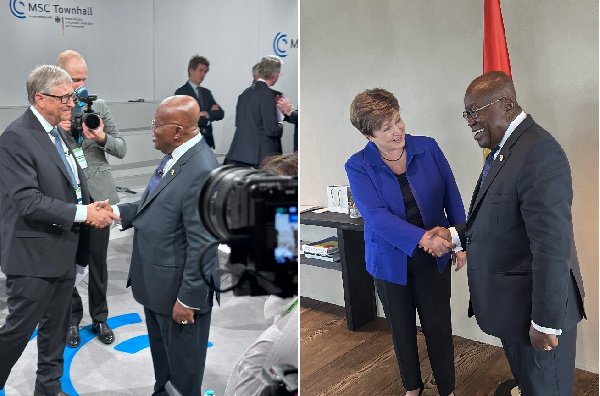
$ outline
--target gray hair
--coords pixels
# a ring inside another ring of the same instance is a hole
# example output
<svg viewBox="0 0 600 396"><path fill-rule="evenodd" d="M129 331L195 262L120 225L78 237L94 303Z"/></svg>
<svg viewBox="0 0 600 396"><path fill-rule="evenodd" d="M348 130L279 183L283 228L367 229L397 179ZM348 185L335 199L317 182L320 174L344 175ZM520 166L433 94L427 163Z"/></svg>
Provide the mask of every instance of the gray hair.
<svg viewBox="0 0 600 396"><path fill-rule="evenodd" d="M54 86L65 83L72 85L72 80L69 74L60 67L52 65L42 65L33 70L29 76L26 85L29 104L35 105L35 93L48 93Z"/></svg>
<svg viewBox="0 0 600 396"><path fill-rule="evenodd" d="M280 71L283 63L281 59L273 55L269 55L262 58L258 65L258 69L257 70L259 78L264 79L271 79L275 73Z"/></svg>

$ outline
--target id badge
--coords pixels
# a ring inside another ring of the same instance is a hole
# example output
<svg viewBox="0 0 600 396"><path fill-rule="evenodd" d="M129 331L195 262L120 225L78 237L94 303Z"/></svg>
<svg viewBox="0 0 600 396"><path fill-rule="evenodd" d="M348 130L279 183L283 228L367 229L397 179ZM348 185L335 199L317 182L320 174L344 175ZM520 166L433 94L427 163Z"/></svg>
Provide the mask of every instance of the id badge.
<svg viewBox="0 0 600 396"><path fill-rule="evenodd" d="M80 147L73 149L72 151L78 163L82 169L88 168L87 167L87 162L84 156L83 151Z"/></svg>
<svg viewBox="0 0 600 396"><path fill-rule="evenodd" d="M77 202L77 204L82 204L82 191L80 186L78 186L76 190Z"/></svg>

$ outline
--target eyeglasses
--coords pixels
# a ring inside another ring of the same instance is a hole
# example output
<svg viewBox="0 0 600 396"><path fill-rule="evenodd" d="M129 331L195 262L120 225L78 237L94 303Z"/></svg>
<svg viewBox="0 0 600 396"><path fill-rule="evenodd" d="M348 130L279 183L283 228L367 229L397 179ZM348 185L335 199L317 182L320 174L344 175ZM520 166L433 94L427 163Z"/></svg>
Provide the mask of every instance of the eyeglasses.
<svg viewBox="0 0 600 396"><path fill-rule="evenodd" d="M492 102L485 105L477 109L469 111L464 111L463 114L463 118L468 122L469 118L473 119L475 121L479 120L478 119L478 112L495 103L506 98L504 97L497 99Z"/></svg>
<svg viewBox="0 0 600 396"><path fill-rule="evenodd" d="M151 129L155 129L159 128L163 126L169 125L173 125L180 126L179 124L175 123L167 123L157 124L155 120L156 119L152 119L151 124Z"/></svg>
<svg viewBox="0 0 600 396"><path fill-rule="evenodd" d="M60 100L62 104L67 104L73 97L73 93L60 96L45 93L41 93L42 95L55 98Z"/></svg>

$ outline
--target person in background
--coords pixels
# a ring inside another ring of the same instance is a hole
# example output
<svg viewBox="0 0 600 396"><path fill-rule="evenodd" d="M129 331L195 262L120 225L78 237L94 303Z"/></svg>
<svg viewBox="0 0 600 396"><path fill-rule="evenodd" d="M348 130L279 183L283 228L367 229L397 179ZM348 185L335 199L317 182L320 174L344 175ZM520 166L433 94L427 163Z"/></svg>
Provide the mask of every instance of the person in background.
<svg viewBox="0 0 600 396"><path fill-rule="evenodd" d="M266 299L264 309L265 320L273 319L273 324L266 329L238 360L233 368L228 381L224 396L259 396L270 383L263 375L263 371L279 364L288 364L298 368L298 338L299 316L298 297L282 298L272 295ZM298 176L298 152L288 154L268 156L259 165L260 170L282 176Z"/></svg>
<svg viewBox="0 0 600 396"><path fill-rule="evenodd" d="M218 121L224 119L224 111L216 102L212 95L211 91L206 88L200 86L209 70L210 63L204 56L195 55L190 60L188 64L188 81L182 86L175 91L175 95L186 95L194 97L197 101L201 110L200 117L198 124L200 131L206 142L212 149L215 149L212 124L214 121Z"/></svg>
<svg viewBox="0 0 600 396"><path fill-rule="evenodd" d="M236 164L256 167L262 159L270 155L282 153L281 138L283 131L283 127L278 116L278 111L276 107L276 96L270 88L277 82L281 72L282 60L275 56L264 56L260 62L258 69L259 79L239 96L236 108L236 130L228 152L223 164Z"/></svg>
<svg viewBox="0 0 600 396"><path fill-rule="evenodd" d="M199 218L197 211L197 199L211 171L217 167L217 160L199 132L200 109L195 99L185 94L164 99L157 108L152 125L154 147L165 155L139 202L117 205L113 210L121 216L123 229L134 228L131 264L127 285L131 287L134 299L143 306L144 310L155 374L154 395L167 395L167 387L171 386L182 395L200 395L205 365L216 275L218 264L216 245L206 250L215 240Z"/></svg>
<svg viewBox="0 0 600 396"><path fill-rule="evenodd" d="M355 97L350 108L350 121L368 141L366 147L349 158L345 165L353 198L364 220L365 260L368 272L373 276L391 333L403 383L409 396L420 395L424 390L417 347L415 308L418 312L422 330L426 340L429 357L439 395L454 395L455 375L450 303L450 251L455 245L438 236L430 238L427 231L437 226L455 226L465 222L465 214L461 197L449 164L435 140L430 137L407 135L397 99L388 91L377 88L366 90ZM464 252L453 253L458 270L465 264L466 258ZM434 256L421 249L426 247Z"/></svg>
<svg viewBox="0 0 600 396"><path fill-rule="evenodd" d="M294 110L294 105L290 103L288 98L282 96L276 98L276 103L278 110L284 114L284 120L294 125L294 137L293 150L298 152L298 110Z"/></svg>
<svg viewBox="0 0 600 396"><path fill-rule="evenodd" d="M106 200L91 204L86 178L66 143L66 136L56 128L60 122L70 119L73 102L72 80L67 72L56 66L44 65L35 69L28 77L26 86L30 107L0 135L0 266L6 277L7 304L9 313L4 324L0 329L0 390L4 388L10 373L37 328L38 363L34 396L68 396L63 392L60 380L63 374L63 355L69 323L69 315L76 271L76 263L86 265L89 258L89 233L84 223L97 227L105 227L119 217L112 213Z"/></svg>
<svg viewBox="0 0 600 396"><path fill-rule="evenodd" d="M123 159L127 151L126 143L116 126L106 102L98 98L92 105L93 111L99 115L101 125L92 130L82 123L80 132L70 120L82 110L78 105L71 110L71 119L63 121L58 125L65 133L69 145L76 155L78 162L85 174L91 197L95 201L108 200L110 205L118 204L119 199L111 172L111 167L108 162L107 154L119 159ZM107 253L110 236L110 227L100 228L91 228L90 235L89 280L88 285L89 310L92 321L92 330L98 334L98 339L105 344L111 344L114 340L114 334L107 322L108 314L107 291L108 278ZM87 64L81 54L71 49L60 53L55 65L64 69L71 77L73 91L85 85L88 78ZM69 347L74 348L80 345L79 325L83 317L83 306L81 298L75 286L73 293L70 322L66 343Z"/></svg>
<svg viewBox="0 0 600 396"><path fill-rule="evenodd" d="M522 110L517 101L513 80L504 72L494 71L482 75L473 80L467 89L464 99L465 111L463 115L479 146L491 150L474 192L466 224L458 228L461 245L466 248L470 263L468 274L470 297L469 316L475 316L481 329L486 333L500 338L514 377L524 396L573 395L577 329L577 324L585 315L583 303L584 289L574 239L571 208L573 196L571 173L568 159L557 141ZM446 238L452 238L444 229Z"/></svg>

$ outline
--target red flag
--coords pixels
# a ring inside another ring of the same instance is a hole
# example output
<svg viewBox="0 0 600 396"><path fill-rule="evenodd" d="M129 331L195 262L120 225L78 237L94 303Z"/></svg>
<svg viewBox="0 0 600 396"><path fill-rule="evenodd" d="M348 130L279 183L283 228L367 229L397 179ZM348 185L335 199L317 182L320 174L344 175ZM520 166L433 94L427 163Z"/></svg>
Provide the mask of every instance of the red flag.
<svg viewBox="0 0 600 396"><path fill-rule="evenodd" d="M483 72L486 73L490 71L505 71L512 79L509 55L505 37L505 33L499 0L484 0L484 16L483 61Z"/></svg>

